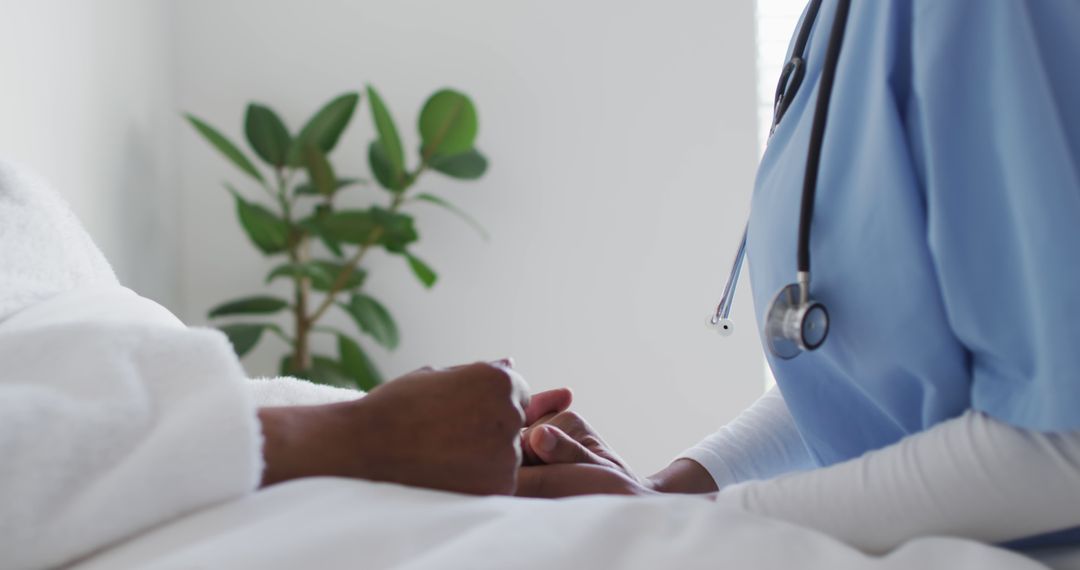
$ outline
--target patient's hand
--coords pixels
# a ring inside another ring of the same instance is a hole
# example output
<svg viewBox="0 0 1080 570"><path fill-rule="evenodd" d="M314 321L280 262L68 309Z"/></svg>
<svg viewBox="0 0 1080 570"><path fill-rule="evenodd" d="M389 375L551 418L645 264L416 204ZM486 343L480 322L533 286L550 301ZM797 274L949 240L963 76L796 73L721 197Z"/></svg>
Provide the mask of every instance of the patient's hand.
<svg viewBox="0 0 1080 570"><path fill-rule="evenodd" d="M475 494L512 494L520 461L519 433L527 421L569 406L569 391L540 394L530 407L528 390L518 375L505 366L480 363L443 370L423 369L387 383L359 400L323 406L264 408L259 413L265 437L264 454L266 461L263 485L315 475L351 477Z"/></svg>

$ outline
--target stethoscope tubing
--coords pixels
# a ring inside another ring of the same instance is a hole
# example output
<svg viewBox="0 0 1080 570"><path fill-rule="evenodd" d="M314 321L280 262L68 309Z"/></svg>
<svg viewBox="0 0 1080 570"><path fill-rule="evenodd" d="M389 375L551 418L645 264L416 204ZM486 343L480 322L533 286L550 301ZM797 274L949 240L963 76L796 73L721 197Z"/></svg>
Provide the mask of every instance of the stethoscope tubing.
<svg viewBox="0 0 1080 570"><path fill-rule="evenodd" d="M773 323L776 332L767 334L769 347L780 358L791 358L803 350L814 350L821 345L828 334L828 312L822 304L812 300L810 294L810 238L824 139L835 78L850 8L850 0L838 0L821 74L808 145L800 207L797 241L797 260L796 283L786 286L776 298L785 301L780 304L774 299L766 316L767 323ZM800 88L806 72L806 47L821 6L821 0L811 0L793 46L791 56L784 67L775 92L773 119L769 135L770 139ZM749 224L745 228L722 296L715 313L710 319L711 325L720 327L721 333L730 334L733 325L729 318L740 273L745 259ZM822 332L819 342L806 341L808 330L812 331L819 325ZM794 353L775 349L778 344L793 346ZM797 317L799 328L787 326L790 317ZM783 294L796 291L797 300L789 301ZM816 319L806 320L812 314Z"/></svg>
<svg viewBox="0 0 1080 570"><path fill-rule="evenodd" d="M822 151L833 87L848 16L850 9L850 0L839 0L831 31L819 86L809 143L801 202L797 247L797 272L810 274L810 237Z"/></svg>
<svg viewBox="0 0 1080 570"><path fill-rule="evenodd" d="M714 315L710 321L712 325L716 325L722 319L729 319L734 297L734 291L737 286L743 263L745 259L748 230L748 223L744 228L738 249L726 284L720 301Z"/></svg>

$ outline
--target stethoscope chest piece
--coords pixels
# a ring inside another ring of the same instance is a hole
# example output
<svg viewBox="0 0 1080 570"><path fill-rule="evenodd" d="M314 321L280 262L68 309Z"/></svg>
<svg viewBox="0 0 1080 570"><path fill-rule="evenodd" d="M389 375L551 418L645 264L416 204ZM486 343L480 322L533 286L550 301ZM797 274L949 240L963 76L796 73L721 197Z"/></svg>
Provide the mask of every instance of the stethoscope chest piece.
<svg viewBox="0 0 1080 570"><path fill-rule="evenodd" d="M803 352L818 349L824 342L829 332L829 316L824 304L808 299L803 299L798 284L793 283L780 290L770 304L765 319L764 331L766 344L771 353L781 359L791 359Z"/></svg>

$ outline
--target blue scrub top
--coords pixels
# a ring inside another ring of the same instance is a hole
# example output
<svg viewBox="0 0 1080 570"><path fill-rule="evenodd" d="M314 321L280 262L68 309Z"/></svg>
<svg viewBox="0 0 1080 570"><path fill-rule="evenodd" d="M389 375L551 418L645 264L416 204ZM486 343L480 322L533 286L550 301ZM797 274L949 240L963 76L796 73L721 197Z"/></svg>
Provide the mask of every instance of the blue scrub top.
<svg viewBox="0 0 1080 570"><path fill-rule="evenodd" d="M869 0L853 2L837 73L825 138L812 231L812 294L830 309L831 331L822 349L785 361L770 356L770 365L807 445L821 466L853 458L974 408L1016 426L1043 431L1080 430L1080 63L1080 2L1069 0ZM813 109L836 2L825 0L809 42L806 80L774 135L760 166L752 204L748 251L755 306L761 321L774 294L795 279L798 214Z"/></svg>

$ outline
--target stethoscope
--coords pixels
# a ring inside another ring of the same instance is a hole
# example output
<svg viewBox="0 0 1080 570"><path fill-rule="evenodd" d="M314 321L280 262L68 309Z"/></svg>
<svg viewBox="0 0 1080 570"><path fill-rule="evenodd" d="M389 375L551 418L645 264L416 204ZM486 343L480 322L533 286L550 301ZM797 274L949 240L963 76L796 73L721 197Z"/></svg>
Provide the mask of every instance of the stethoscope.
<svg viewBox="0 0 1080 570"><path fill-rule="evenodd" d="M851 0L839 0L830 34L811 131L802 192L798 233L796 282L783 287L772 300L765 317L764 335L769 352L782 359L791 359L803 352L816 350L824 343L829 331L829 313L823 304L814 300L810 294L810 232L823 142L830 100ZM812 0L807 9L789 60L784 66L776 89L770 138L793 100L805 76L806 45L820 8L821 0ZM719 303L708 323L723 336L730 336L735 328L730 316L734 295L746 253L748 224L743 233L730 274Z"/></svg>

